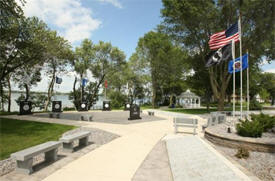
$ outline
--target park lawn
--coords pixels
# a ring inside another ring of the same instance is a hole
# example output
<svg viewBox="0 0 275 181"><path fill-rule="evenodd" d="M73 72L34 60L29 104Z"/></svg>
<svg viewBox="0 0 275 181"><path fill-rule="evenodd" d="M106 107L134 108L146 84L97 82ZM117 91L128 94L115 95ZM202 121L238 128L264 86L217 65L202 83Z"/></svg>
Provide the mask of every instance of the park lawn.
<svg viewBox="0 0 275 181"><path fill-rule="evenodd" d="M209 113L206 108L198 109L192 109L176 108L171 108L167 109L164 109L164 111L175 112L179 113L192 114L202 114ZM218 110L213 108L212 108L208 110L211 112L216 111Z"/></svg>
<svg viewBox="0 0 275 181"><path fill-rule="evenodd" d="M0 160L8 158L10 154L27 148L33 146L49 141L58 140L63 133L72 129L76 128L75 126L63 125L59 124L43 123L30 121L16 120L12 119L0 118Z"/></svg>

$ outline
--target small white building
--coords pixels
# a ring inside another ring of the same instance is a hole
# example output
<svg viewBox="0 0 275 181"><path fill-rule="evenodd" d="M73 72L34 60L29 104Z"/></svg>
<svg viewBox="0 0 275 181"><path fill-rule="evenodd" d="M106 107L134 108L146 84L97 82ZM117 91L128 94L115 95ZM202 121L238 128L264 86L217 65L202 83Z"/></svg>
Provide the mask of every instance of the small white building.
<svg viewBox="0 0 275 181"><path fill-rule="evenodd" d="M188 89L186 91L181 94L181 95L177 97L178 101L178 104L183 107L186 108L199 108L200 106L200 97L196 95L196 94L192 92Z"/></svg>

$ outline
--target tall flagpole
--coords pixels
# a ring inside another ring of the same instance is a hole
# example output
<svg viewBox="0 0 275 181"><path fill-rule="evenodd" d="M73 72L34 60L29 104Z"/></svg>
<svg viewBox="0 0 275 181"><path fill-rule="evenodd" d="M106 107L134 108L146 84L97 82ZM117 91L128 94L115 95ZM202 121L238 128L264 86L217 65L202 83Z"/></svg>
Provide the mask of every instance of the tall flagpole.
<svg viewBox="0 0 275 181"><path fill-rule="evenodd" d="M249 106L250 102L249 91L249 54L247 49L247 66L248 64L247 71L247 119L249 115Z"/></svg>
<svg viewBox="0 0 275 181"><path fill-rule="evenodd" d="M241 68L240 75L240 117L242 120L242 114L243 110L242 103L243 99L242 101L242 38L241 23L241 13L240 11L238 26L239 32L240 48L240 70Z"/></svg>
<svg viewBox="0 0 275 181"><path fill-rule="evenodd" d="M235 43L233 39L232 41L232 51L233 65L233 119L235 119L235 98L236 96L235 93L236 95L235 90Z"/></svg>

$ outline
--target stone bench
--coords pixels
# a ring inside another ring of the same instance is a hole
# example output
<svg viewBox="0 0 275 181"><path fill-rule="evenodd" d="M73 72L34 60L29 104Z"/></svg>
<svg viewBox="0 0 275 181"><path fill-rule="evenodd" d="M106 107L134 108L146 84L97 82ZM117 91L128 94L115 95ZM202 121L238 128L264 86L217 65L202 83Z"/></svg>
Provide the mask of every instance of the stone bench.
<svg viewBox="0 0 275 181"><path fill-rule="evenodd" d="M211 114L210 118L208 118L207 124L202 125L202 128L203 130L209 126L214 126L218 124L225 123L226 121L226 114L212 113L214 114Z"/></svg>
<svg viewBox="0 0 275 181"><path fill-rule="evenodd" d="M148 111L148 115L150 116L154 116L154 112L152 111Z"/></svg>
<svg viewBox="0 0 275 181"><path fill-rule="evenodd" d="M45 153L45 161L48 162L54 161L57 160L57 153L58 149L61 145L61 142L57 141L51 141L35 146L31 147L15 153L11 154L11 158L16 160L16 171L19 172L27 174L31 174L33 171L32 166L33 168L33 157L34 157L42 153Z"/></svg>
<svg viewBox="0 0 275 181"><path fill-rule="evenodd" d="M197 124L198 126L198 121L197 119L187 118L180 118L177 117L173 118L173 124L175 133L179 132L178 131L178 127L189 127L194 128L193 133L195 136L196 132L196 128L198 127Z"/></svg>
<svg viewBox="0 0 275 181"><path fill-rule="evenodd" d="M71 152L70 153L74 151L73 143L75 140L79 140L79 146L87 146L88 144L88 139L91 133L92 132L86 131L81 131L70 135L64 136L61 138L60 139L61 143L62 141L63 147L63 151L67 152Z"/></svg>
<svg viewBox="0 0 275 181"><path fill-rule="evenodd" d="M58 112L50 112L49 115L50 118L55 118L53 117L60 118L60 113Z"/></svg>
<svg viewBox="0 0 275 181"><path fill-rule="evenodd" d="M84 114L82 115L80 115L80 120L83 121L92 121L93 116L92 115Z"/></svg>

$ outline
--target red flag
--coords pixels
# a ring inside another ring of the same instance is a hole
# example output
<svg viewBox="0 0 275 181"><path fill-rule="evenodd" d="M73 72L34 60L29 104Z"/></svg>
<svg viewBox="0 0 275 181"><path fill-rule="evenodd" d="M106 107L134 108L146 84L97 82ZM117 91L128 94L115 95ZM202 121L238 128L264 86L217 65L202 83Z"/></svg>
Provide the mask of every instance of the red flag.
<svg viewBox="0 0 275 181"><path fill-rule="evenodd" d="M108 86L107 81L106 79L104 83L106 89Z"/></svg>

